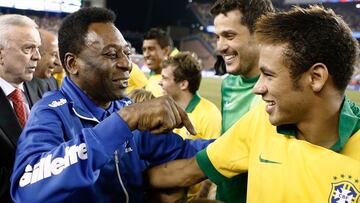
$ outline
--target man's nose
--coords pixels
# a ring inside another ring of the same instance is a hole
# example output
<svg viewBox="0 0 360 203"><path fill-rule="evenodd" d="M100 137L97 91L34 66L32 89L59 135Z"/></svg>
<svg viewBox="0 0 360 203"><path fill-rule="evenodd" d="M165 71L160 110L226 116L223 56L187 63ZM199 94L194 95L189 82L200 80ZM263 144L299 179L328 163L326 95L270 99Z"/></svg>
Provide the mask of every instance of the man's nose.
<svg viewBox="0 0 360 203"><path fill-rule="evenodd" d="M38 48L35 48L31 57L32 61L33 60L39 61L41 58L40 52Z"/></svg>
<svg viewBox="0 0 360 203"><path fill-rule="evenodd" d="M130 59L131 58L126 57L122 57L118 60L117 65L117 67L128 71L131 71L132 67L132 63Z"/></svg>

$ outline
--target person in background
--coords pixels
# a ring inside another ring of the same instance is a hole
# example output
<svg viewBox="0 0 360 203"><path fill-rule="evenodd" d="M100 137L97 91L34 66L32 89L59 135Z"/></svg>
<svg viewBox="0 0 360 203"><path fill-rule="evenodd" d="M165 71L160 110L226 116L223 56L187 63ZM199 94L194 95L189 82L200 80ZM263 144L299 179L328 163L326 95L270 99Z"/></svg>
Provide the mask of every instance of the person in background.
<svg viewBox="0 0 360 203"><path fill-rule="evenodd" d="M149 79L145 89L151 92L156 97L162 96L163 94L162 88L160 87L159 83L161 79L161 63L166 57L175 55L180 52L175 48L173 48L173 42L171 38L164 30L157 28L152 28L144 35L144 39L142 48L144 57L145 63L151 71Z"/></svg>
<svg viewBox="0 0 360 203"><path fill-rule="evenodd" d="M175 129L174 132L180 135L185 139L196 139L200 138L205 139L213 139L220 136L221 124L221 114L216 105L199 95L198 90L200 86L202 76L201 75L201 66L196 56L188 52L182 52L174 56L166 59L162 62L161 80L159 84L162 88L165 95L171 96L178 105L185 110L194 126L197 133L195 136L190 134L185 128Z"/></svg>
<svg viewBox="0 0 360 203"><path fill-rule="evenodd" d="M228 74L223 80L221 86L221 102L222 124L222 134L224 133L247 112L258 105L261 101L261 97L255 95L252 91L255 84L259 78L260 73L259 66L259 49L255 39L254 31L255 27L255 23L259 17L274 10L273 6L270 0L217 0L213 5L210 12L214 17L214 21L215 33L217 37L217 49L223 60L218 59L216 64L219 68L219 72L223 72L223 63L225 66L225 70ZM230 179L217 187L216 194L216 199L227 202L235 199L239 202L246 203L247 173L245 173ZM232 188L237 190L231 191ZM241 186L241 190L238 189Z"/></svg>
<svg viewBox="0 0 360 203"><path fill-rule="evenodd" d="M41 55L41 59L39 61L35 70L33 79L29 83L34 89L39 88L39 98L41 98L45 92L49 91L58 90L58 85L56 79L52 75L55 68L60 67L62 68L61 63L59 58L58 47L58 43L57 36L49 31L43 29L39 29L40 36L41 40L41 45L39 49Z"/></svg>
<svg viewBox="0 0 360 203"><path fill-rule="evenodd" d="M216 105L199 95L198 91L201 81L201 66L197 57L189 52L181 52L174 56L166 59L162 62L161 80L160 83L165 95L171 96L178 105L185 110L194 126L197 133L196 135L192 135L184 128L178 129L174 129L173 132L180 135L185 139L214 139L220 136L221 126L221 114ZM189 188L188 195L188 199L195 199L200 189L200 183L195 186Z"/></svg>
<svg viewBox="0 0 360 203"><path fill-rule="evenodd" d="M18 139L23 128L28 119L29 112L35 102L39 99L37 94L29 86L26 82L31 80L40 57L39 48L41 41L37 24L32 20L26 16L13 14L0 15L0 110L1 114L0 119L0 152L1 156L0 163L0 202L12 202L10 196L10 175L13 168L15 157L15 153Z"/></svg>
<svg viewBox="0 0 360 203"><path fill-rule="evenodd" d="M256 24L255 34L257 43L260 44L260 77L254 88L255 93L262 96L263 103L250 111L223 135L193 158L171 162L153 169L150 173L150 183L159 187L188 186L207 177L217 184L221 184L227 179L247 171L249 172L247 202L358 202L360 195L360 156L359 152L360 142L360 107L345 96L345 90L354 70L354 64L359 52L359 46L347 24L331 10L318 6L311 6L307 8L294 7L290 11L268 14L260 18Z"/></svg>

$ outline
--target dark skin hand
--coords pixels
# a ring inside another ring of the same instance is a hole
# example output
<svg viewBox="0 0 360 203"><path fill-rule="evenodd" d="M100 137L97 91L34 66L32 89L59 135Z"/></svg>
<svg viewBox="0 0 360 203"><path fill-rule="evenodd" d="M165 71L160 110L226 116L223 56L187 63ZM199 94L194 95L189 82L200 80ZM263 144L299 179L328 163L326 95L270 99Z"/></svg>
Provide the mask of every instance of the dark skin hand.
<svg viewBox="0 0 360 203"><path fill-rule="evenodd" d="M117 112L128 125L131 130L137 129L140 130L149 130L153 133L156 134L168 132L175 128L180 128L184 126L191 134L195 135L196 132L187 115L185 111L175 103L173 99L168 96L164 96L140 103L136 103L123 108Z"/></svg>

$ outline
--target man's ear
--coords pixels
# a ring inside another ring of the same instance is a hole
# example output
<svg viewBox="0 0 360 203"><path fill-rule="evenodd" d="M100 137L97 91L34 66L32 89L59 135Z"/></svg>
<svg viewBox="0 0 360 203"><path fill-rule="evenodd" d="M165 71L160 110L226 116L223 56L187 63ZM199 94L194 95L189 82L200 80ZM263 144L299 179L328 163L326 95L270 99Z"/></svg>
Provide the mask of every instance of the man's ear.
<svg viewBox="0 0 360 203"><path fill-rule="evenodd" d="M65 63L64 66L69 74L72 75L77 75L78 73L77 58L74 54L70 53L66 53L64 58L66 59L64 59Z"/></svg>
<svg viewBox="0 0 360 203"><path fill-rule="evenodd" d="M171 47L169 46L167 46L161 49L164 51L164 54L166 57L170 56L171 51Z"/></svg>
<svg viewBox="0 0 360 203"><path fill-rule="evenodd" d="M188 89L189 84L188 80L184 80L180 82L179 83L181 91L182 89L183 91Z"/></svg>
<svg viewBox="0 0 360 203"><path fill-rule="evenodd" d="M322 63L317 63L313 65L312 66L308 72L310 77L311 87L312 88L314 92L319 92L322 90L326 83L329 77L329 73L326 65Z"/></svg>

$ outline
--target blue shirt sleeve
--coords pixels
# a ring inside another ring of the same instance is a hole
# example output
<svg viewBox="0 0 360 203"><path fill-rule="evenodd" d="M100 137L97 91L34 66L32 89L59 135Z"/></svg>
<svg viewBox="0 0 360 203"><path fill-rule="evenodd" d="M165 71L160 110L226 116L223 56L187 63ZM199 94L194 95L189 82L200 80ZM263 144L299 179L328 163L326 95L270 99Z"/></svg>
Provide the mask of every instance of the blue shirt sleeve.
<svg viewBox="0 0 360 203"><path fill-rule="evenodd" d="M135 142L138 148L140 157L148 162L149 162L150 166L158 165L172 160L179 159L194 157L196 153L204 148L215 140L204 140L200 139L194 140L183 140L182 137L174 133L170 133L157 135L153 135L148 131L139 132L141 131L134 131L134 136Z"/></svg>

